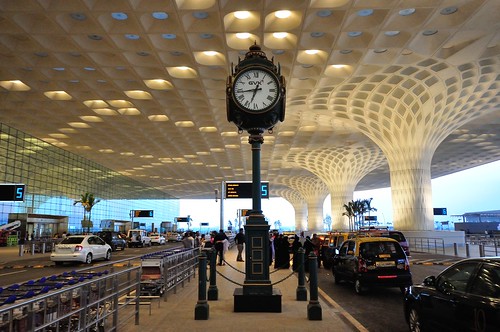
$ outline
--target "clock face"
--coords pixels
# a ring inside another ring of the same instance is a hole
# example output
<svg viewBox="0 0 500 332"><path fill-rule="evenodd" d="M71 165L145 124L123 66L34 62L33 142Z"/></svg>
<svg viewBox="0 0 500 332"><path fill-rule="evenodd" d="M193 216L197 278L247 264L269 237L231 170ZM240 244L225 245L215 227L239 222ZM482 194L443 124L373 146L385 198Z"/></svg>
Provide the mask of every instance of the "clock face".
<svg viewBox="0 0 500 332"><path fill-rule="evenodd" d="M260 112L269 108L275 104L279 96L279 85L276 77L269 71L261 69L249 69L240 73L235 79L233 87L234 101L242 108L250 112Z"/></svg>

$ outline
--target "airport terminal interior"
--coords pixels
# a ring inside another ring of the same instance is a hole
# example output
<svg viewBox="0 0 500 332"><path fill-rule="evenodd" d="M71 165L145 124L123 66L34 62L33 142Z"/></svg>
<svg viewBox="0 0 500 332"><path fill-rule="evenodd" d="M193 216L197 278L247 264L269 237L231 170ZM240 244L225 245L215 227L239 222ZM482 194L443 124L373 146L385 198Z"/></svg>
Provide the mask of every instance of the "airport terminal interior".
<svg viewBox="0 0 500 332"><path fill-rule="evenodd" d="M333 229L345 229L349 225L342 208L356 190L391 187L395 229L423 231L434 229L431 179L500 159L500 57L500 2L496 0L437 1L369 0L126 0L97 1L93 0L0 0L0 183L26 184L25 201L0 203L0 224L22 216L56 225L61 221L78 228L82 218L82 206L72 204L84 193L92 193L101 200L91 213L97 229L101 220L131 221L130 211L138 208L155 210L155 224L179 216L179 199L211 199L224 181L252 181L252 152L248 134L227 119L227 82L252 45L259 45L267 58L277 66L284 80L282 97L286 106L284 119L264 133L260 164L261 179L270 183L270 196L286 198L295 208L295 229L317 230L322 226L322 206L326 195L331 194ZM148 201L137 207L136 200Z"/></svg>

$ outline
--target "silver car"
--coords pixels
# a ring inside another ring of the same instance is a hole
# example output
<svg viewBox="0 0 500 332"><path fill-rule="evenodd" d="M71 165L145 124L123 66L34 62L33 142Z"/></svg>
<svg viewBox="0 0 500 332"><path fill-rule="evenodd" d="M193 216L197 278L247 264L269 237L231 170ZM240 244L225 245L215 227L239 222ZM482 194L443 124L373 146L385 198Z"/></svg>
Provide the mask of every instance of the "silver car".
<svg viewBox="0 0 500 332"><path fill-rule="evenodd" d="M94 260L99 259L110 260L112 250L109 244L108 244L98 236L94 235L73 235L67 237L54 247L55 248L50 257L51 261L55 262L56 265L60 265L65 262L81 262L89 264Z"/></svg>

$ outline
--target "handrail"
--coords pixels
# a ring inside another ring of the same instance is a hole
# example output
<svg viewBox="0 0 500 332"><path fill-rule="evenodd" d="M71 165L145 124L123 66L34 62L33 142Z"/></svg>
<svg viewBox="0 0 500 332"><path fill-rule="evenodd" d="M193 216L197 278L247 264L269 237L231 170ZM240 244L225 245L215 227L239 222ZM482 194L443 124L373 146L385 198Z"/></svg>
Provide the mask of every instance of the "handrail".
<svg viewBox="0 0 500 332"><path fill-rule="evenodd" d="M421 252L425 252L439 254L445 254L445 244L443 238L414 237L407 237L408 243L409 243L410 251Z"/></svg>

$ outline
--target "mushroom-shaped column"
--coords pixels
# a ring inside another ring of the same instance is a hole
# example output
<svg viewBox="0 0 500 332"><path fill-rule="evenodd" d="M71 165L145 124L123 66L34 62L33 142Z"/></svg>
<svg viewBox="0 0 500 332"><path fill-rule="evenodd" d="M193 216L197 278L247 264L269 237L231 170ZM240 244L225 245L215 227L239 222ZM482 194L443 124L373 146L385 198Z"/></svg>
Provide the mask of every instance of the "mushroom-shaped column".
<svg viewBox="0 0 500 332"><path fill-rule="evenodd" d="M298 191L303 196L307 203L308 210L307 225L309 231L323 231L323 204L328 192L328 188L322 180L313 176L309 177L305 176L301 177L278 178L275 182L287 186Z"/></svg>
<svg viewBox="0 0 500 332"><path fill-rule="evenodd" d="M316 175L325 182L331 195L331 203L332 225L332 229L348 229L348 220L343 214L344 210L342 206L353 199L353 193L358 182L368 173L386 163L385 157L380 149L373 144L363 146L355 146L345 147L323 148L310 151L303 151L295 153L290 153L287 157L287 161L292 161Z"/></svg>
<svg viewBox="0 0 500 332"><path fill-rule="evenodd" d="M272 190L273 194L275 194L284 198L291 203L294 208L295 214L295 230L298 231L307 230L307 205L305 200L298 191L290 188L279 188L281 189Z"/></svg>
<svg viewBox="0 0 500 332"><path fill-rule="evenodd" d="M498 86L499 58L495 57L477 62L458 65L452 68L448 63L432 59L423 60L413 65L390 66L367 77L353 77L345 84L339 86L331 96L331 103L334 115L345 120L372 139L383 151L387 158L390 169L394 227L403 230L434 230L432 202L431 173L430 168L433 155L439 144L453 131L469 121L498 108Z"/></svg>

